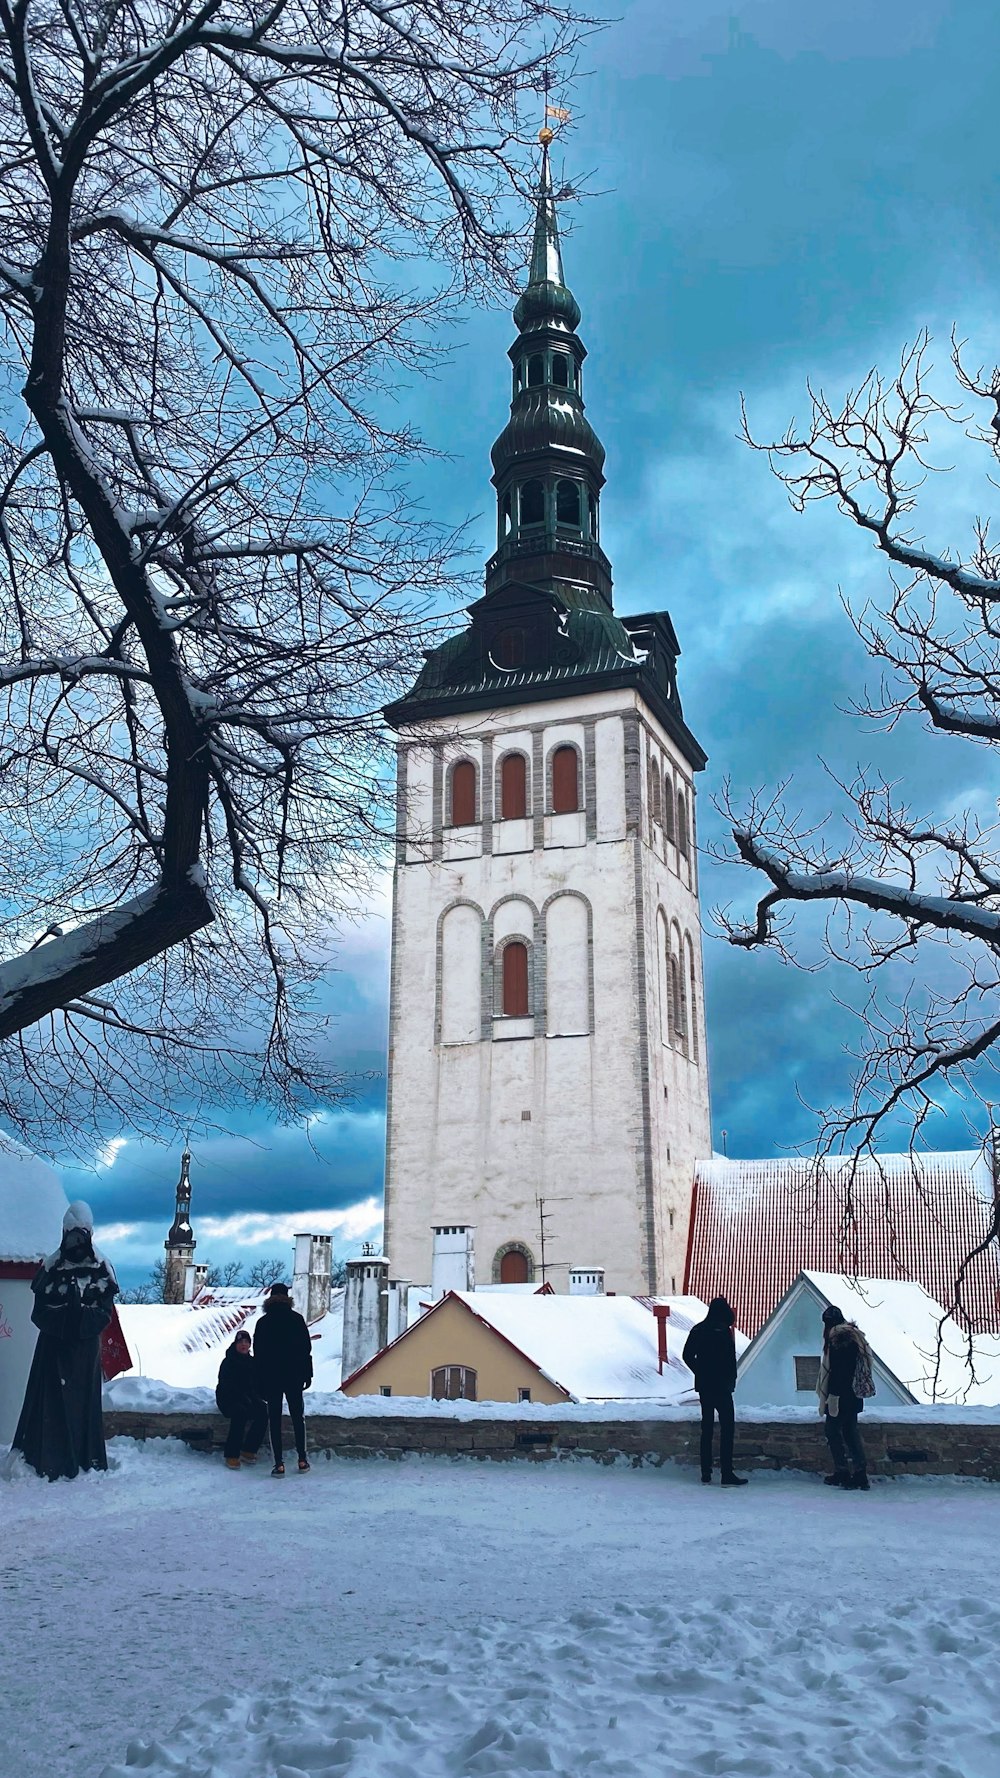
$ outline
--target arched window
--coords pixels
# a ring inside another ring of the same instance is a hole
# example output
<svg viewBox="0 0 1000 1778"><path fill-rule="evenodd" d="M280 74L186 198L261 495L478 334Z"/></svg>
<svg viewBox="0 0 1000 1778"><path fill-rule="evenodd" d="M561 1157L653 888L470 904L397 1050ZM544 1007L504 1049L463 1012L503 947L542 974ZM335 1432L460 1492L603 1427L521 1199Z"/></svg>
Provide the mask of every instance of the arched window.
<svg viewBox="0 0 1000 1778"><path fill-rule="evenodd" d="M529 387L540 386L545 382L544 367L544 356L539 353L529 357L527 363L527 383Z"/></svg>
<svg viewBox="0 0 1000 1778"><path fill-rule="evenodd" d="M682 972L681 959L671 951L668 960L669 982L670 991L671 1033L672 1040L683 1045L683 1023Z"/></svg>
<svg viewBox="0 0 1000 1778"><path fill-rule="evenodd" d="M689 837L686 799L683 790L678 787L677 800L677 843L679 850L683 856L687 857L689 853Z"/></svg>
<svg viewBox="0 0 1000 1778"><path fill-rule="evenodd" d="M478 907L462 903L447 910L441 922L439 959L440 977L440 1012L439 1027L440 1041L447 1044L477 1042L481 1036L481 974L482 914Z"/></svg>
<svg viewBox="0 0 1000 1778"><path fill-rule="evenodd" d="M556 748L552 758L552 809L555 814L574 812L580 808L579 783L579 757L575 746L564 745Z"/></svg>
<svg viewBox="0 0 1000 1778"><path fill-rule="evenodd" d="M510 628L500 632L495 638L490 651L494 663L504 669L512 669L524 665L525 653L525 632L519 628Z"/></svg>
<svg viewBox="0 0 1000 1778"><path fill-rule="evenodd" d="M520 358L513 367L513 390L515 397L524 384L524 362Z"/></svg>
<svg viewBox="0 0 1000 1778"><path fill-rule="evenodd" d="M531 1281L528 1257L522 1249L510 1248L501 1258L499 1270L499 1282L503 1284L524 1284Z"/></svg>
<svg viewBox="0 0 1000 1778"><path fill-rule="evenodd" d="M688 1011L689 1039L689 1052L693 1060L697 1063L698 1059L696 980L694 953L690 937L685 934L685 956L689 992Z"/></svg>
<svg viewBox="0 0 1000 1778"><path fill-rule="evenodd" d="M526 944L520 940L512 940L505 945L502 956L502 1012L505 1017L525 1018L529 1016L528 953Z"/></svg>
<svg viewBox="0 0 1000 1778"><path fill-rule="evenodd" d="M512 519L511 496L509 491L503 495L499 505L499 524L498 528L499 538L501 542L509 535L512 527Z"/></svg>
<svg viewBox="0 0 1000 1778"><path fill-rule="evenodd" d="M522 525L543 524L545 519L545 502L544 485L540 479L531 479L522 485L520 491L520 521Z"/></svg>
<svg viewBox="0 0 1000 1778"><path fill-rule="evenodd" d="M649 793L651 818L655 823L660 824L661 818L661 790L659 769L655 761L650 760L650 782Z"/></svg>
<svg viewBox="0 0 1000 1778"><path fill-rule="evenodd" d="M557 523L572 526L579 529L581 525L581 488L578 482L568 479L560 479L556 485L556 511Z"/></svg>
<svg viewBox="0 0 1000 1778"><path fill-rule="evenodd" d="M527 764L524 754L510 753L504 757L501 763L501 820L524 819L527 814Z"/></svg>
<svg viewBox="0 0 1000 1778"><path fill-rule="evenodd" d="M568 357L565 353L555 352L552 357L551 364L551 383L558 387L568 387L570 383L569 370L570 362Z"/></svg>
<svg viewBox="0 0 1000 1778"><path fill-rule="evenodd" d="M664 772L663 783L662 806L666 836L672 844L675 840L674 797L672 783L668 773Z"/></svg>
<svg viewBox="0 0 1000 1778"><path fill-rule="evenodd" d="M471 1367L454 1364L434 1368L431 1373L431 1397L436 1400L477 1399L477 1371Z"/></svg>
<svg viewBox="0 0 1000 1778"><path fill-rule="evenodd" d="M473 825L476 820L476 768L472 761L462 760L453 765L450 786L450 825L457 827Z"/></svg>

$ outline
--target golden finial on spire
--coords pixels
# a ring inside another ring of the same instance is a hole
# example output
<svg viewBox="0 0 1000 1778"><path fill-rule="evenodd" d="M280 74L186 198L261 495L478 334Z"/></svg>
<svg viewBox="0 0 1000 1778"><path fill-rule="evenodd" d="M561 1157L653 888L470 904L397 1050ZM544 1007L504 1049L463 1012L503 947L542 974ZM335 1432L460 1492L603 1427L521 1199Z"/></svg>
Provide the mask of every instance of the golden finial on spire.
<svg viewBox="0 0 1000 1778"><path fill-rule="evenodd" d="M546 125L541 128L538 133L538 139L539 143L546 147L554 140L554 131Z"/></svg>

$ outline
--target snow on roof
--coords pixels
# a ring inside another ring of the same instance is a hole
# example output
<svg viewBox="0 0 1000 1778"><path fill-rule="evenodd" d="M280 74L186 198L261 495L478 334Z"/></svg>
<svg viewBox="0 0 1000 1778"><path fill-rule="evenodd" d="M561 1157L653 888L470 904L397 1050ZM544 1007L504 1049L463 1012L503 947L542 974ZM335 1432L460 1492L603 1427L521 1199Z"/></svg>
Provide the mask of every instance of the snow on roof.
<svg viewBox="0 0 1000 1778"><path fill-rule="evenodd" d="M0 1262L29 1263L38 1261L59 1246L62 1230L62 1220L68 1204L66 1194L53 1170L5 1132L0 1132Z"/></svg>
<svg viewBox="0 0 1000 1778"><path fill-rule="evenodd" d="M119 1317L134 1363L128 1377L145 1376L179 1389L214 1388L223 1356L238 1330L244 1327L253 1334L261 1310L258 1305L244 1306L247 1297L256 1293L236 1290L237 1302L211 1307L157 1304L119 1305ZM315 1387L331 1391L339 1389L343 1322L343 1289L332 1291L330 1313L310 1325L313 1346Z"/></svg>
<svg viewBox="0 0 1000 1778"><path fill-rule="evenodd" d="M827 1303L834 1303L862 1329L874 1353L920 1403L947 1401L986 1405L1000 1404L1000 1338L991 1335L973 1337L973 1369L969 1368L969 1339L921 1285L907 1281L875 1279L851 1279L840 1275L808 1271L804 1275Z"/></svg>
<svg viewBox="0 0 1000 1778"><path fill-rule="evenodd" d="M755 1335L800 1271L814 1269L830 1273L916 1281L938 1302L951 1306L961 1263L986 1236L992 1207L992 1180L981 1150L931 1153L829 1158L819 1164L808 1159L736 1160L714 1158L696 1165L686 1288L707 1300L721 1291L734 1307L738 1326ZM975 1332L1000 1333L1000 1256L995 1241L966 1268L959 1312Z"/></svg>
<svg viewBox="0 0 1000 1778"><path fill-rule="evenodd" d="M668 1329L668 1362L661 1376L658 1370L656 1322L648 1307L630 1296L516 1295L458 1291L453 1295L522 1352L550 1379L576 1400L649 1399L661 1402L675 1401L693 1389L693 1377L680 1358L682 1339L691 1326L690 1299L661 1299L672 1309ZM678 1307L677 1330L669 1337L675 1303ZM706 1307L698 1302L696 1319L704 1315Z"/></svg>

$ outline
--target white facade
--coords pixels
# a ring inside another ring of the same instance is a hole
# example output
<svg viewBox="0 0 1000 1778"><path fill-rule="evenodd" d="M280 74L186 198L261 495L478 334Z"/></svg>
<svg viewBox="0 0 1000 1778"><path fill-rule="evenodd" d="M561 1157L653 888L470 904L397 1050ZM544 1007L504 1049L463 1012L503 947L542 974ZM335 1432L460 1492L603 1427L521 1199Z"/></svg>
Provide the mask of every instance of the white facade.
<svg viewBox="0 0 1000 1778"><path fill-rule="evenodd" d="M582 1253L605 1272L609 1292L671 1292L682 1288L693 1161L711 1152L691 768L636 689L620 687L434 721L400 731L397 852L393 922L385 1236L394 1271L418 1278L430 1275L434 1224L474 1224L479 1278L497 1282L504 1252L519 1247L528 1259L528 1276L567 1290L569 1269ZM515 939L528 947L528 1016L504 1016L502 950ZM579 752L580 807L572 813L552 813L551 756L565 744ZM511 750L525 755L528 785L526 818L501 820L500 766ZM450 824L450 774L459 759L476 766L476 822L459 828Z"/></svg>

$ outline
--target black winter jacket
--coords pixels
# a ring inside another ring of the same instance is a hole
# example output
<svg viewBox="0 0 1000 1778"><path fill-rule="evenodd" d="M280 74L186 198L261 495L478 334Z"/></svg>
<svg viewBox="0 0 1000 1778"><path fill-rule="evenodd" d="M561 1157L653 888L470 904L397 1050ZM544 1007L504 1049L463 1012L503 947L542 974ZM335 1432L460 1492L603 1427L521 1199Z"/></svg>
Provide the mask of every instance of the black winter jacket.
<svg viewBox="0 0 1000 1778"><path fill-rule="evenodd" d="M243 1355L234 1342L228 1349L220 1367L216 1391L216 1402L220 1413L230 1419L248 1415L264 1400L256 1361L249 1353Z"/></svg>
<svg viewBox="0 0 1000 1778"><path fill-rule="evenodd" d="M737 1379L737 1361L734 1337L732 1327L707 1318L691 1330L683 1351L683 1361L694 1374L696 1392L701 1396L710 1397L732 1394Z"/></svg>
<svg viewBox="0 0 1000 1778"><path fill-rule="evenodd" d="M254 1333L254 1353L264 1394L283 1390L287 1385L295 1388L307 1386L312 1380L312 1342L305 1319L293 1308L290 1297L268 1298Z"/></svg>

